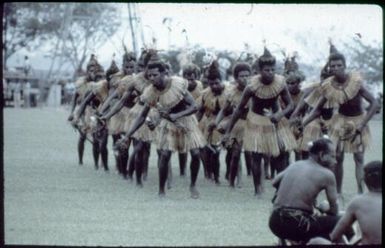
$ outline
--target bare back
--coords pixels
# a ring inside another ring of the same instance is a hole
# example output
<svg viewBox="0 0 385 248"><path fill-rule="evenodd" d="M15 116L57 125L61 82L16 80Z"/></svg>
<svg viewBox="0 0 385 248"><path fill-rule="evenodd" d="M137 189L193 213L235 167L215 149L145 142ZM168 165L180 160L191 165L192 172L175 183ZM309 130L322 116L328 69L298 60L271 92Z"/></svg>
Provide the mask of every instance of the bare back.
<svg viewBox="0 0 385 248"><path fill-rule="evenodd" d="M361 244L381 244L382 236L382 197L381 193L374 193L370 192L359 196L355 198L352 202L352 214L358 222L362 233L362 239Z"/></svg>
<svg viewBox="0 0 385 248"><path fill-rule="evenodd" d="M318 194L325 189L327 194L332 195L335 197L337 193L335 188L331 187L334 177L333 173L328 169L323 167L312 160L300 160L290 165L284 172L279 188L275 202L275 206L282 206L302 209L305 210L313 211L313 205Z"/></svg>

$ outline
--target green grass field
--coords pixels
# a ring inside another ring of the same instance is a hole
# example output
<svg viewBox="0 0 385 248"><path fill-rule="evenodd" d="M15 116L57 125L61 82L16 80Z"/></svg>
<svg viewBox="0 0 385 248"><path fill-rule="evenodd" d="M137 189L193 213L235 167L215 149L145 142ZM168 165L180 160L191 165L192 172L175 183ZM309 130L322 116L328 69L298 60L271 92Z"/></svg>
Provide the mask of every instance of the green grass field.
<svg viewBox="0 0 385 248"><path fill-rule="evenodd" d="M77 164L76 148L78 135L66 121L68 110L64 108L37 108L33 109L4 109L4 218L5 244L66 245L89 246L250 246L275 245L276 239L267 227L273 191L269 181L264 182L266 192L260 200L253 196L252 178L246 176L243 168L243 187L231 190L224 179L225 165L221 165L221 186L216 186L203 178L202 166L197 183L201 196L196 200L190 198L188 189L189 177L183 178L179 177L177 156L173 155L172 159L173 173L173 188L168 191L166 198L160 199L157 194L158 188L157 157L153 146L150 159L149 174L143 188L139 188L117 175L111 148L109 159L110 173L94 169L90 143L86 144L83 167ZM371 150L365 155L365 161L382 159L383 121L372 121L370 124L373 142ZM346 203L356 194L354 174L354 165L351 154L346 154L345 171L343 189Z"/></svg>

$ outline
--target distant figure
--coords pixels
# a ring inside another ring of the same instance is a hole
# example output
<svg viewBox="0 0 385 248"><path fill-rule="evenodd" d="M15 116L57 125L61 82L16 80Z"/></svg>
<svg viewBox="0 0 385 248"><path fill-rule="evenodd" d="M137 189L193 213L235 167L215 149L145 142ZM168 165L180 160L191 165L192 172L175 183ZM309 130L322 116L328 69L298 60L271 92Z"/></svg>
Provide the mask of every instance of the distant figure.
<svg viewBox="0 0 385 248"><path fill-rule="evenodd" d="M29 81L26 81L23 88L24 88L23 93L24 91L24 105L22 105L26 108L29 108L31 106L30 101L30 95L31 85Z"/></svg>
<svg viewBox="0 0 385 248"><path fill-rule="evenodd" d="M14 90L14 106L15 108L19 108L21 105L21 86L20 82L16 82Z"/></svg>
<svg viewBox="0 0 385 248"><path fill-rule="evenodd" d="M382 240L382 161L374 161L365 165L364 170L364 180L369 192L356 196L349 204L344 215L338 222L336 226L330 235L332 241L338 241L341 237L343 232L348 228L356 221L358 222L362 235L361 240L358 244L365 245L380 245Z"/></svg>

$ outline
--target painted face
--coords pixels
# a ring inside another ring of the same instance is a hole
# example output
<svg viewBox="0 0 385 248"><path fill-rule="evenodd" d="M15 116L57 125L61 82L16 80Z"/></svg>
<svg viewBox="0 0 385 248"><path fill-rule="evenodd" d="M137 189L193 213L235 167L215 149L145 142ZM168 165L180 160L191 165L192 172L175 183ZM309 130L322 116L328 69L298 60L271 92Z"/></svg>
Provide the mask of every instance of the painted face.
<svg viewBox="0 0 385 248"><path fill-rule="evenodd" d="M240 88L244 88L248 83L248 79L250 78L250 71L246 70L244 71L240 71L238 74L237 79L236 77L237 82L240 87Z"/></svg>
<svg viewBox="0 0 385 248"><path fill-rule="evenodd" d="M133 61L132 61L125 63L123 66L123 70L125 75L132 75L135 71L135 62Z"/></svg>
<svg viewBox="0 0 385 248"><path fill-rule="evenodd" d="M301 83L300 80L296 80L290 79L286 81L290 94L296 95L297 94L300 92L300 87Z"/></svg>
<svg viewBox="0 0 385 248"><path fill-rule="evenodd" d="M158 89L163 89L165 86L165 79L164 81L165 73L167 72L159 72L159 68L151 68L153 69L148 69L146 73L148 80L150 80L154 87L155 87Z"/></svg>
<svg viewBox="0 0 385 248"><path fill-rule="evenodd" d="M337 77L342 77L345 73L345 66L342 60L331 60L329 64L329 66L331 74Z"/></svg>
<svg viewBox="0 0 385 248"><path fill-rule="evenodd" d="M320 153L320 160L321 164L325 167L332 168L337 164L335 147L333 144L329 144L328 146L328 150L322 153Z"/></svg>
<svg viewBox="0 0 385 248"><path fill-rule="evenodd" d="M220 79L218 78L214 79L208 79L208 82L209 86L214 94L219 94L221 92L222 88L222 84Z"/></svg>
<svg viewBox="0 0 385 248"><path fill-rule="evenodd" d="M260 74L262 78L262 82L266 84L269 84L274 81L275 67L274 65L264 65L262 69L260 70Z"/></svg>

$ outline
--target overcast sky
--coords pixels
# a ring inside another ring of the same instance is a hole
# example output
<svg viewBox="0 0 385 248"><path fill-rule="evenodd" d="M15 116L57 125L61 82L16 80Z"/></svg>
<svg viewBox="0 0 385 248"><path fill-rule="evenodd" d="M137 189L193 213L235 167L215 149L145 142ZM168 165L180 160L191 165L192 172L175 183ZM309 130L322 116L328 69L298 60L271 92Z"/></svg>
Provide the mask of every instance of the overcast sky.
<svg viewBox="0 0 385 248"><path fill-rule="evenodd" d="M200 44L205 47L214 47L218 49L243 50L245 41L257 54L262 52L263 40L266 40L267 46L277 51L282 48L288 51L298 51L304 60L311 59L309 53L315 51L305 51L303 45L295 39L295 33L306 33L309 40L317 40L320 51L328 52L328 38L331 37L338 47L339 42L357 38L356 34L359 33L363 42L368 44L374 41L382 42L382 9L376 5L352 5L330 4L326 5L306 4L185 4L163 3L142 3L137 5L141 19L146 43L150 43L152 35L157 39L157 49L167 49L170 45L182 47L186 44L186 34L190 44ZM111 41L99 51L103 53L110 53L111 49L119 51L118 42ZM130 30L125 26L117 36L124 37L130 46ZM119 4L123 13L123 18L128 17L127 3ZM163 21L167 16L172 20L163 25ZM170 34L167 26L171 28Z"/></svg>
<svg viewBox="0 0 385 248"><path fill-rule="evenodd" d="M331 5L299 4L198 4L152 3L142 3L137 4L146 43L150 43L152 36L157 38L157 49L168 49L169 45L180 47L186 46L186 36L190 44L199 44L206 48L213 47L217 49L223 49L243 51L245 42L249 44L251 50L258 54L262 53L264 39L268 47L274 54L283 49L289 52L295 51L299 53L301 61L305 63L314 60L314 56L328 55L328 37L332 38L337 47L344 41L358 37L354 34L359 33L363 42L368 43L375 41L382 43L382 24L383 18L382 9L376 5L347 5L335 4ZM129 49L132 49L128 19L128 12L127 3L115 3L122 12L123 24L119 32L102 47L95 50L100 62L107 67L110 63L113 53L117 53L119 61L123 52L121 41L123 36ZM296 39L299 34L305 34L306 39L311 45L306 47ZM33 62L38 55L30 54L32 66L37 67L45 63ZM18 57L13 58L10 65L22 62L23 54ZM170 18L167 26L163 21L166 17ZM171 27L171 33L167 27Z"/></svg>

